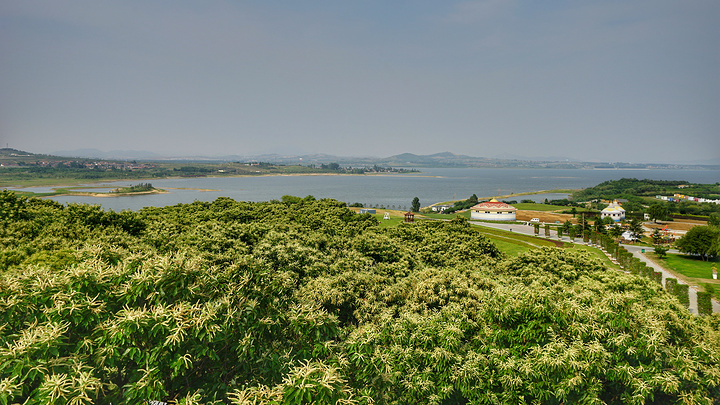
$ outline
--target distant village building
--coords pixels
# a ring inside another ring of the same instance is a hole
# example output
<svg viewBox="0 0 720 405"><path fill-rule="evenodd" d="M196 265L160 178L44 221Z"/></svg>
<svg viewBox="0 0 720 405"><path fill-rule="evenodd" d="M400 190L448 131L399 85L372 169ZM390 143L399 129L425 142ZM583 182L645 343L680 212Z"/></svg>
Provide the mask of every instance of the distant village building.
<svg viewBox="0 0 720 405"><path fill-rule="evenodd" d="M604 209L601 212L601 219L608 217L617 222L625 219L625 215L626 211L621 207L620 203L616 200L615 200Z"/></svg>
<svg viewBox="0 0 720 405"><path fill-rule="evenodd" d="M442 212L452 207L451 205L446 205L442 204L444 205L435 205L431 207L432 211L437 212Z"/></svg>
<svg viewBox="0 0 720 405"><path fill-rule="evenodd" d="M708 199L700 197L695 197L687 195L679 194L675 194L672 196L668 196L656 195L656 199L671 202L679 202L683 200L701 203L709 203L720 204L720 199Z"/></svg>
<svg viewBox="0 0 720 405"><path fill-rule="evenodd" d="M516 208L508 204L498 201L494 198L487 202L479 203L471 208L471 219L479 220L502 221L516 221Z"/></svg>
<svg viewBox="0 0 720 405"><path fill-rule="evenodd" d="M360 215L361 214L376 214L376 210L375 209L363 208L359 210Z"/></svg>

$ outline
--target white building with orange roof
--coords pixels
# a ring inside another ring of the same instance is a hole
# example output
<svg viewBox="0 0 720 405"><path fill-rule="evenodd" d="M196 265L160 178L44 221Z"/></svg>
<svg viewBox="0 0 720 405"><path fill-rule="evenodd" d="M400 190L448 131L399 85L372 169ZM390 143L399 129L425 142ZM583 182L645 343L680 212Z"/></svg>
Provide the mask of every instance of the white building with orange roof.
<svg viewBox="0 0 720 405"><path fill-rule="evenodd" d="M471 213L470 218L474 220L506 221L516 221L516 208L508 204L498 201L494 197L492 200L477 204L471 208Z"/></svg>

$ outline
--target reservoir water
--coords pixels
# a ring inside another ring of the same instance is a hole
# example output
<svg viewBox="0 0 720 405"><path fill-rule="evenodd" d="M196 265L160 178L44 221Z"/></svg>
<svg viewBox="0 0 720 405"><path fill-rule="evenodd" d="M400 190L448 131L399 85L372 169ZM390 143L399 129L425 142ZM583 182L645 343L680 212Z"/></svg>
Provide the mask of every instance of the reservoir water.
<svg viewBox="0 0 720 405"><path fill-rule="evenodd" d="M434 203L467 198L473 194L481 198L556 189L578 189L594 186L605 181L626 178L665 180L680 180L695 183L720 183L720 170L606 170L546 169L466 168L422 168L421 173L380 175L317 175L160 179L149 180L154 187L167 190L167 194L161 194L115 197L60 196L50 198L61 203L77 203L100 204L103 208L118 211L126 209L138 210L146 206L164 206L197 201L212 201L220 197L228 197L240 201L266 201L281 198L284 194L303 197L311 195L317 198L331 198L350 203L359 202L367 206L383 206L387 208L408 209L415 195L420 199L421 205L426 206ZM531 199L537 200L565 198L564 194L513 196L506 199ZM112 188L145 182L125 180L91 185ZM25 188L24 190L40 192L49 188ZM93 189L100 192L104 189Z"/></svg>

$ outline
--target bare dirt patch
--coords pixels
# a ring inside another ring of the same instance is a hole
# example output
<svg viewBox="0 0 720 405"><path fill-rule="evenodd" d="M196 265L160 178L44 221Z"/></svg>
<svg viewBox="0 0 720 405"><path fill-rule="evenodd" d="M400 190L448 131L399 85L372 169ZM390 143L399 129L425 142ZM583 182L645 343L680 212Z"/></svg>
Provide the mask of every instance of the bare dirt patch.
<svg viewBox="0 0 720 405"><path fill-rule="evenodd" d="M690 220L682 219L684 220L666 221L658 221L658 223L650 222L643 223L645 227L653 229L662 229L666 227L672 231L683 231L685 232L695 226L699 226L706 225L706 221L694 220Z"/></svg>
<svg viewBox="0 0 720 405"><path fill-rule="evenodd" d="M541 222L546 223L554 223L557 221L563 223L569 220L573 223L577 222L575 218L570 214L562 214L549 212L529 210L518 210L516 213L516 219L519 221L529 221L533 218L538 218Z"/></svg>

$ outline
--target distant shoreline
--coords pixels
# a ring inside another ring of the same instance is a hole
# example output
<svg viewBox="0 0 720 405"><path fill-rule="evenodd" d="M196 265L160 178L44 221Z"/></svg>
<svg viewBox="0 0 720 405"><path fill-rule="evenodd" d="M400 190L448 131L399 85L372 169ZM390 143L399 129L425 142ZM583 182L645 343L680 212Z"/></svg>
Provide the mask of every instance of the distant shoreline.
<svg viewBox="0 0 720 405"><path fill-rule="evenodd" d="M582 190L580 189L557 189L553 190L543 190L531 192L515 193L507 195L494 196L490 197L482 197L485 199L489 199L493 198L500 199L505 199L513 197L522 196L542 194L571 194L574 192Z"/></svg>
<svg viewBox="0 0 720 405"><path fill-rule="evenodd" d="M206 192L221 191L216 189L184 188L177 188L167 187L166 189L129 193L110 193L76 192L72 191L72 188L88 188L94 185L112 182L121 182L126 180L102 180L104 181L78 183L63 185L56 185L56 187L50 187L54 190L63 190L58 192L36 193L29 191L17 190L23 188L44 187L42 186L11 186L18 191L28 197L48 198L62 196L73 196L106 198L117 197L138 196L171 193L167 190L192 190L200 192ZM275 173L271 174L247 175L210 175L199 178L233 178L256 177L283 177L306 176L373 176L388 177L405 176L431 178L444 178L444 176L434 175L424 175L403 173L290 173ZM556 189L554 190L542 190L495 196L481 197L480 200L495 198L502 199L532 195L550 193L564 193L571 194L579 189ZM181 179L185 177L163 177L165 178L133 179L135 181L145 181L175 179ZM448 201L437 202L431 205L450 204L460 200Z"/></svg>
<svg viewBox="0 0 720 405"><path fill-rule="evenodd" d="M478 197L479 201L485 200L489 200L493 198L499 199L505 199L513 197L519 197L531 195L546 194L571 194L582 189L554 189L552 190L541 190L529 192L515 193L507 195L502 195L483 197ZM427 207L429 207L446 204L452 204L459 201L465 201L463 200L454 200L450 201L444 201L435 203Z"/></svg>
<svg viewBox="0 0 720 405"><path fill-rule="evenodd" d="M86 196L103 198L110 197L125 196L169 193L165 189L160 192L114 193L102 193L62 191L57 193L53 192L39 193L35 193L31 191L25 191L20 189L40 187L48 187L54 190L60 190L64 189L97 187L98 184L104 184L114 182L127 182L128 179L106 180L60 183L49 185L27 185L19 184L4 186L0 187L0 189L11 189L31 197L45 198L49 197L75 195L76 196ZM429 175L420 175L408 172L409 173L293 173L282 173L227 175L209 175L191 178L232 178L275 177L312 176L380 176L384 177L405 176L435 178L443 178L443 176ZM156 180L186 179L191 177L175 176L169 176L167 177L144 178L132 179L133 182L150 182ZM191 190L203 192L220 191L216 189L182 188L175 188L169 187L166 189Z"/></svg>

